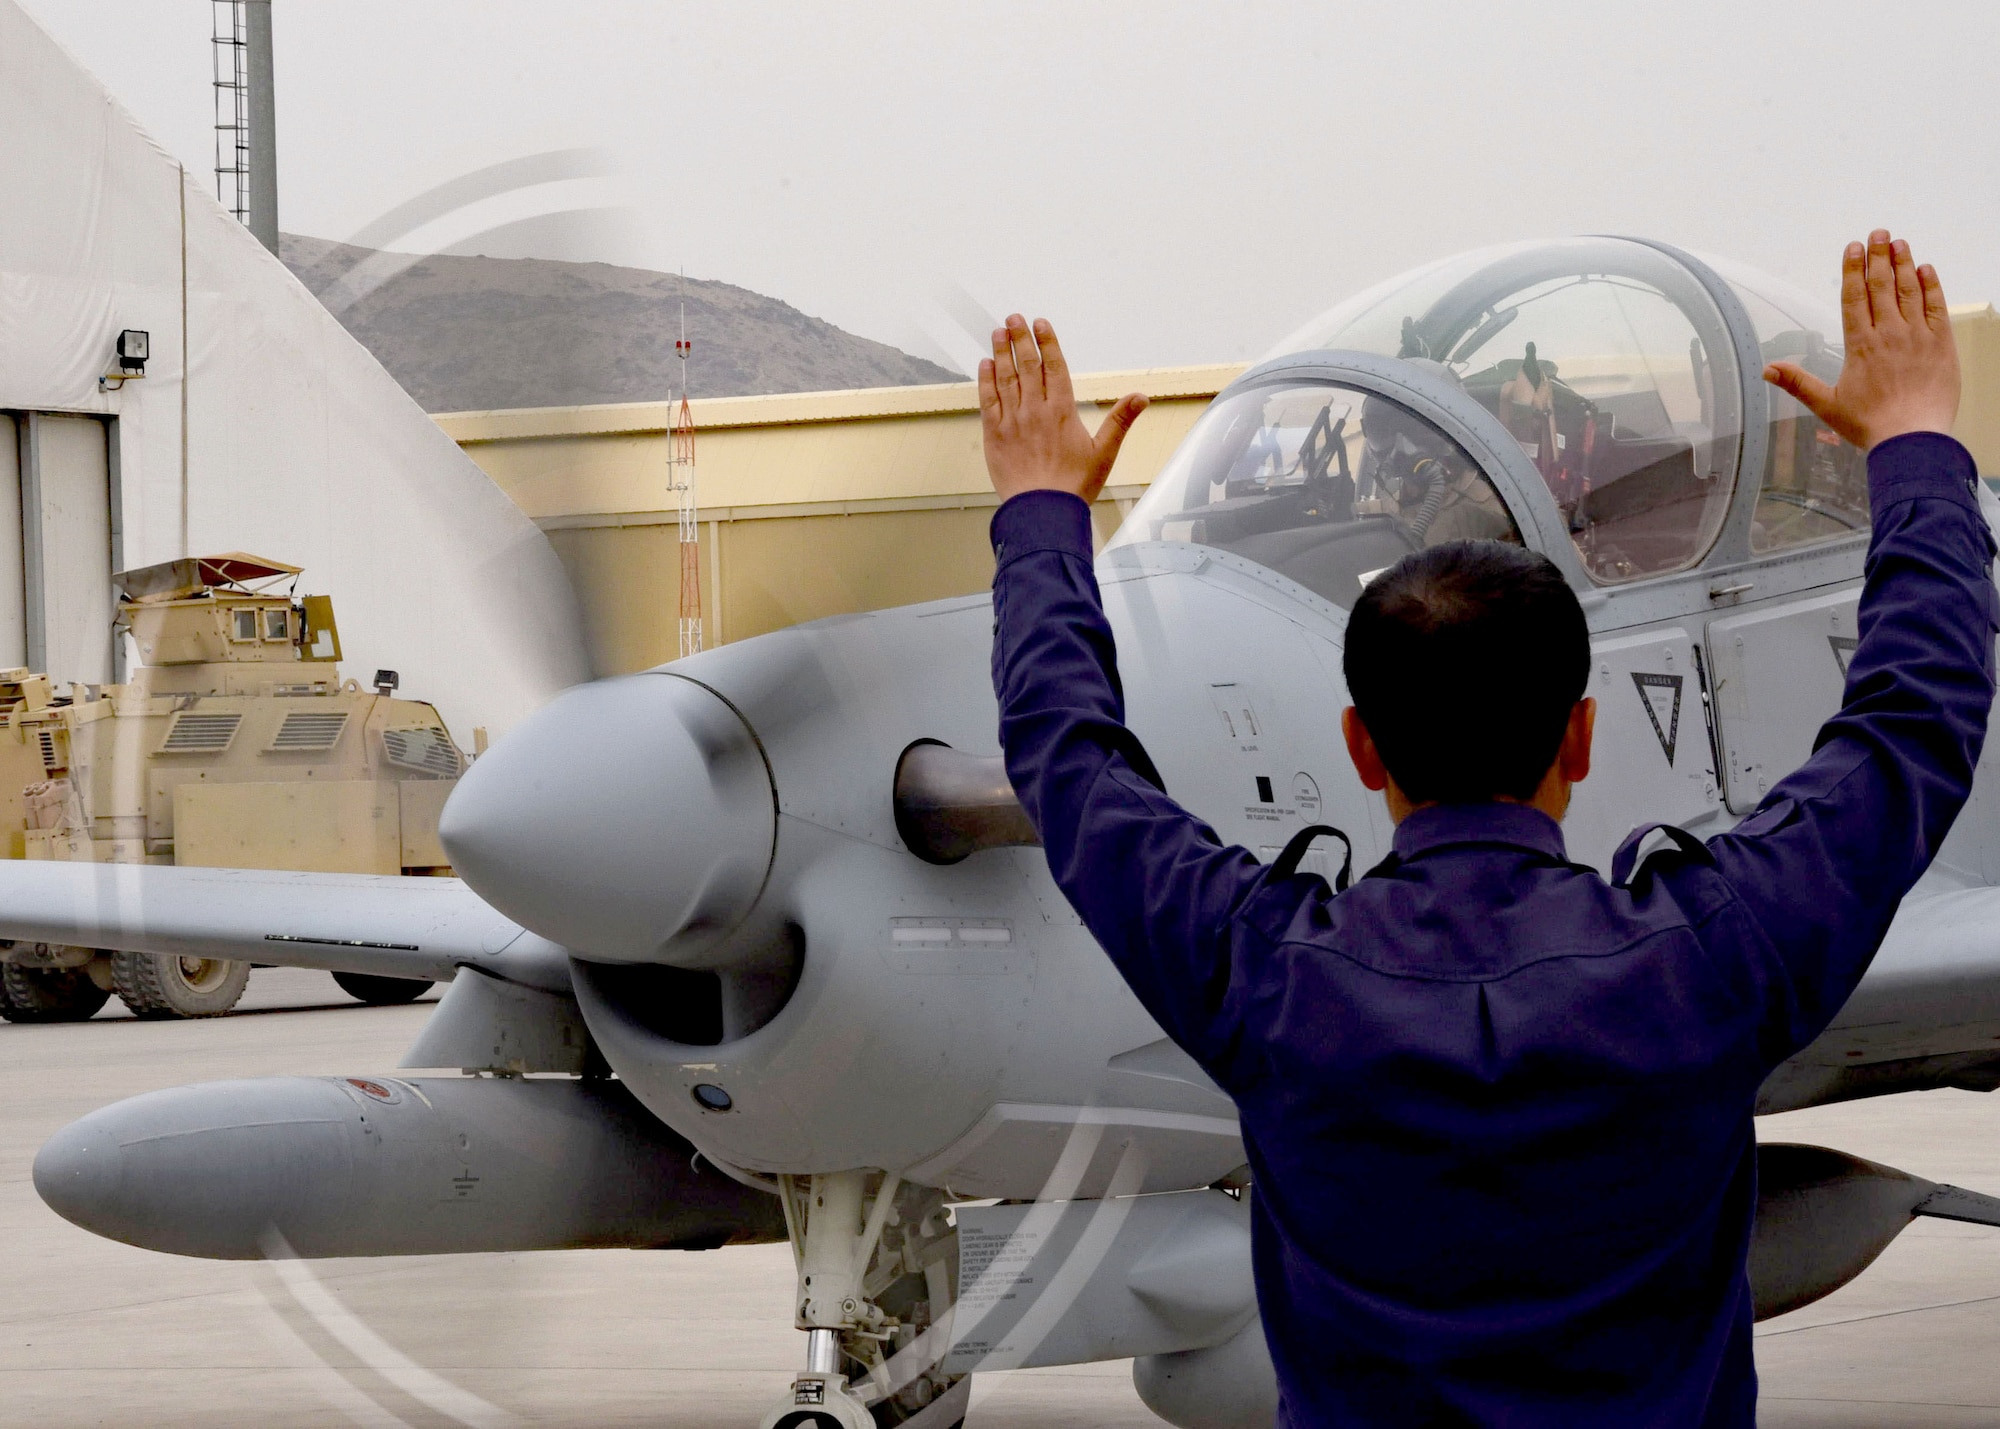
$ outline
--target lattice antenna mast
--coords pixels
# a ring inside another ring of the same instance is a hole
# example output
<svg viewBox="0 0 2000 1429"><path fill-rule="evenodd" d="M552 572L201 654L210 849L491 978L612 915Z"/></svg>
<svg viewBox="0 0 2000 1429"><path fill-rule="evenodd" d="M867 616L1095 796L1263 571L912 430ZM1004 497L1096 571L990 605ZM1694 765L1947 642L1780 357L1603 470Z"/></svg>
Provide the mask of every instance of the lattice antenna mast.
<svg viewBox="0 0 2000 1429"><path fill-rule="evenodd" d="M215 175L217 198L239 222L248 224L250 204L250 132L247 19L243 0L211 0Z"/></svg>
<svg viewBox="0 0 2000 1429"><path fill-rule="evenodd" d="M681 274L680 335L675 345L681 373L679 402L669 439L669 489L676 495L680 586L678 626L680 657L701 652L703 645L699 571L699 529L695 455L694 424L688 396L689 389L688 364L692 346L686 334L685 305L685 277Z"/></svg>

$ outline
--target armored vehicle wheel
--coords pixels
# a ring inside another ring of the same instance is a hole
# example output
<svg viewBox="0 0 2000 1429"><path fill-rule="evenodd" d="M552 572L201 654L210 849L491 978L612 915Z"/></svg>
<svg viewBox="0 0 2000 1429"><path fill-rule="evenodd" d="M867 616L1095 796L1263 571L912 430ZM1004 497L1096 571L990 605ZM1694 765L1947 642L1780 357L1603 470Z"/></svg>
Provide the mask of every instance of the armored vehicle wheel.
<svg viewBox="0 0 2000 1429"><path fill-rule="evenodd" d="M331 975L339 987L357 1000L370 1005L384 1006L410 1003L425 993L434 985L432 981L335 971Z"/></svg>
<svg viewBox="0 0 2000 1429"><path fill-rule="evenodd" d="M62 1022L86 1020L95 1014L109 998L109 992L96 985L85 968L28 968L9 963L0 968L0 984L4 984L5 998L0 1007L0 1015L14 1022Z"/></svg>
<svg viewBox="0 0 2000 1429"><path fill-rule="evenodd" d="M227 1013L240 998L246 986L250 970L249 963L226 960L120 952L113 956L113 978L119 997L137 1017L149 1019L212 1017Z"/></svg>

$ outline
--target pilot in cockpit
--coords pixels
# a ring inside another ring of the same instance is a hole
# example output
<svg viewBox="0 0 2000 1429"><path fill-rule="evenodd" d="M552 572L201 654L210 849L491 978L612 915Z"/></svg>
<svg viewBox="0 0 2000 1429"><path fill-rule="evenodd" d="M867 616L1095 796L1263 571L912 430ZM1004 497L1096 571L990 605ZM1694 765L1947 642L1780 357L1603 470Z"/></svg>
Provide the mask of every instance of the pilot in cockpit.
<svg viewBox="0 0 2000 1429"><path fill-rule="evenodd" d="M1423 547L1463 540L1496 540L1519 544L1519 538L1499 496L1469 457L1443 434L1391 402L1371 397L1362 406L1363 452L1357 477L1357 508L1395 515ZM1417 364L1455 381L1444 365L1419 360Z"/></svg>

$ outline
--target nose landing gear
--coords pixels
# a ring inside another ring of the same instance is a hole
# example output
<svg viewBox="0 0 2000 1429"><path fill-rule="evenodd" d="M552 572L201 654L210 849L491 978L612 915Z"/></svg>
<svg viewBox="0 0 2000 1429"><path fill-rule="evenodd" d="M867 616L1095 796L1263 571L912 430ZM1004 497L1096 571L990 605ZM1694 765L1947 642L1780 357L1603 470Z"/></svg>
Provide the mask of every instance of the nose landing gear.
<svg viewBox="0 0 2000 1429"><path fill-rule="evenodd" d="M807 1364L782 1403L765 1417L761 1429L957 1429L963 1421L971 1379L945 1373L942 1362L950 1344L950 1311L957 1291L957 1242L941 1192L901 1182L895 1174L860 1170L778 1179L799 1275L797 1324L808 1336Z"/></svg>

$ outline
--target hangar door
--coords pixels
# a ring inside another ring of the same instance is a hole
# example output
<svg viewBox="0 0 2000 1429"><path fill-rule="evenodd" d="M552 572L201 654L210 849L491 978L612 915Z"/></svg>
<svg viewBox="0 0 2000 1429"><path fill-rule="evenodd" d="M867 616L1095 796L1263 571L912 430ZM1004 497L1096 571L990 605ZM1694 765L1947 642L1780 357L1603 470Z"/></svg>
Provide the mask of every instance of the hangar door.
<svg viewBox="0 0 2000 1429"><path fill-rule="evenodd" d="M115 435L111 422L95 417L38 413L0 414L0 667L23 666L48 673L59 692L71 682L106 683L120 679L113 625L115 607L111 582L117 545Z"/></svg>

